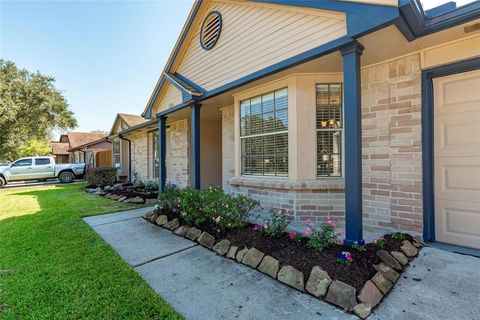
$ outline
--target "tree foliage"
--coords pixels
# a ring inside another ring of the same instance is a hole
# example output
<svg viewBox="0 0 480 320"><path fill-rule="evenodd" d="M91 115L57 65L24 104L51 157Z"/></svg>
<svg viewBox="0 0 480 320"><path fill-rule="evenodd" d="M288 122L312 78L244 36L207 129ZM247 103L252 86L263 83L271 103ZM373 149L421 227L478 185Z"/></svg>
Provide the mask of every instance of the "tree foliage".
<svg viewBox="0 0 480 320"><path fill-rule="evenodd" d="M48 141L54 130L67 130L77 126L77 122L63 94L54 86L55 78L43 75L38 72L33 73L24 69L20 69L12 62L0 59L0 159L13 160L20 156L20 149L27 146L29 142L33 140Z"/></svg>
<svg viewBox="0 0 480 320"><path fill-rule="evenodd" d="M40 156L50 155L52 150L51 147L45 140L40 140L34 139L29 141L24 146L20 147L18 152L18 156L23 157L28 157L37 155Z"/></svg>

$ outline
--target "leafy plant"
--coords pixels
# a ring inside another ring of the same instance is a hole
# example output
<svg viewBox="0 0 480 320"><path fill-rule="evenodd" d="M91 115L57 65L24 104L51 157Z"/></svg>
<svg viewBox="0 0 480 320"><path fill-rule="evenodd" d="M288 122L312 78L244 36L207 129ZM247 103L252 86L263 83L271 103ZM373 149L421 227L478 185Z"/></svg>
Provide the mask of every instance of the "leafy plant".
<svg viewBox="0 0 480 320"><path fill-rule="evenodd" d="M365 246L365 242L366 241L362 240L359 242L355 241L353 245L352 244L352 248L360 252L366 252L367 250Z"/></svg>
<svg viewBox="0 0 480 320"><path fill-rule="evenodd" d="M378 239L373 239L373 243L377 249L383 249L385 245L385 241L384 237L381 237L381 238L377 240Z"/></svg>
<svg viewBox="0 0 480 320"><path fill-rule="evenodd" d="M391 236L393 239L402 241L406 239L406 238L405 234L404 234L400 232L394 232Z"/></svg>
<svg viewBox="0 0 480 320"><path fill-rule="evenodd" d="M281 210L271 208L269 212L270 217L265 220L264 223L260 229L261 232L267 236L272 237L279 237L286 232L286 229L288 225L288 220Z"/></svg>
<svg viewBox="0 0 480 320"><path fill-rule="evenodd" d="M289 239L292 240L296 242L300 242L302 237L301 236L300 234L294 232L290 232L289 235Z"/></svg>
<svg viewBox="0 0 480 320"><path fill-rule="evenodd" d="M310 223L306 230L305 234L309 233L310 237L308 242L308 246L314 250L318 251L322 251L327 248L336 243L338 238L338 234L336 228L337 227L336 223L329 219L325 224L325 222L321 224L319 229L317 230L314 229L313 224Z"/></svg>

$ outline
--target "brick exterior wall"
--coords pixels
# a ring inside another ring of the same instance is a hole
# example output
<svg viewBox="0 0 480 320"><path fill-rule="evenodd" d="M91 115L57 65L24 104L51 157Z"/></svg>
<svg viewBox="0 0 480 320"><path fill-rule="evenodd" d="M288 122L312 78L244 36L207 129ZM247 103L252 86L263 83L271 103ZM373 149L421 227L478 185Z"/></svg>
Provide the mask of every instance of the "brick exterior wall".
<svg viewBox="0 0 480 320"><path fill-rule="evenodd" d="M149 179L148 172L148 149L147 132L138 132L140 133L135 133L129 137L128 137L131 141L131 147L132 157L131 161L132 169L132 181L146 181ZM125 151L128 152L128 150Z"/></svg>
<svg viewBox="0 0 480 320"><path fill-rule="evenodd" d="M364 224L369 226L406 231L421 234L423 226L421 119L421 80L420 59L418 54L412 55L362 69L362 95L363 175L364 187L363 194ZM232 108L225 108L222 113L223 163L223 186L226 192L247 194L260 201L265 210L271 207L284 208L293 221L303 221L310 218L319 222L333 216L336 220L344 220L344 191L341 179L322 184L322 179L310 182L298 182L283 180L272 182L266 178L234 178L234 122Z"/></svg>
<svg viewBox="0 0 480 320"><path fill-rule="evenodd" d="M173 184L180 188L183 188L189 186L189 137L188 120L182 120L171 124L167 132L167 153L166 157L167 175L167 184Z"/></svg>
<svg viewBox="0 0 480 320"><path fill-rule="evenodd" d="M422 233L423 219L422 182L421 102L421 81L420 58L418 54L414 54L393 61L362 69L362 140L363 148L363 201L365 223L374 226L385 227L418 233Z"/></svg>

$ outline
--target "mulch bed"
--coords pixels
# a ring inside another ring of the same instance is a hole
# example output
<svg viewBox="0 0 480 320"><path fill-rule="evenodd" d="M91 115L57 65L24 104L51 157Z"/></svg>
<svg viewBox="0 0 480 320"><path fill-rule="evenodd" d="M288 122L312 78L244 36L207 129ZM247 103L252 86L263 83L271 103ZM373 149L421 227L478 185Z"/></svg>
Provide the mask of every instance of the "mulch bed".
<svg viewBox="0 0 480 320"><path fill-rule="evenodd" d="M376 272L372 265L382 262L375 254L377 250L373 244L366 244L367 252L360 252L352 248L341 245L334 245L329 248L319 252L309 248L307 245L307 238L302 238L299 242L291 240L286 232L282 237L276 238L268 237L264 235L259 231L253 230L253 224L240 229L233 229L220 233L215 229L214 225L207 224L197 228L213 235L217 241L223 239L228 239L234 246L251 248L253 247L280 261L280 267L287 265L293 266L303 273L305 279L308 279L310 272L314 266L319 266L326 271L334 279L339 280L359 290ZM353 261L350 266L343 266L337 263L337 254L342 251L347 251L351 253L353 257ZM393 239L388 235L386 235L384 249L388 251L399 251L402 241ZM168 220L180 217L170 212L163 212L168 218ZM411 240L412 236L406 235L406 240ZM181 224L186 225L182 221Z"/></svg>
<svg viewBox="0 0 480 320"><path fill-rule="evenodd" d="M145 190L141 189L135 188L133 184L129 183L128 184L124 184L120 187L112 188L108 190L108 194L109 193L122 196L126 196L127 198L131 198L140 197L144 199L157 199L158 197L158 191L152 191L146 192ZM97 186L91 185L89 185L84 188L87 189L94 188Z"/></svg>

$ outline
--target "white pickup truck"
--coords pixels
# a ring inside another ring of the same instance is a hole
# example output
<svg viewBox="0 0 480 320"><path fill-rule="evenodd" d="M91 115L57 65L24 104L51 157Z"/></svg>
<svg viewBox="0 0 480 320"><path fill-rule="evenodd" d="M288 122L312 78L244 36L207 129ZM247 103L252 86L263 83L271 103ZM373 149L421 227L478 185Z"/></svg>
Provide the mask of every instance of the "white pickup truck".
<svg viewBox="0 0 480 320"><path fill-rule="evenodd" d="M42 180L54 178L58 178L63 183L69 183L73 181L75 177L80 177L84 175L85 171L85 164L81 163L75 164L55 164L55 159L52 157L43 156L45 157L28 157L19 159L6 166L0 166L0 188L12 181Z"/></svg>

